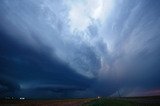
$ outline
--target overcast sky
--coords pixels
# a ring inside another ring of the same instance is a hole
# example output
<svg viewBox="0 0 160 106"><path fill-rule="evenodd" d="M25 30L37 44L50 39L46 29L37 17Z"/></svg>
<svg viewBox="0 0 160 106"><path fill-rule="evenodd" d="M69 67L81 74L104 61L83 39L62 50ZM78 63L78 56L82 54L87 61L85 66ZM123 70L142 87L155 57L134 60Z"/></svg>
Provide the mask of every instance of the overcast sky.
<svg viewBox="0 0 160 106"><path fill-rule="evenodd" d="M160 94L160 12L160 0L0 0L0 97L13 96L17 97L40 98L63 98L84 97L109 96L117 96L117 92L119 89L121 96L135 96Z"/></svg>

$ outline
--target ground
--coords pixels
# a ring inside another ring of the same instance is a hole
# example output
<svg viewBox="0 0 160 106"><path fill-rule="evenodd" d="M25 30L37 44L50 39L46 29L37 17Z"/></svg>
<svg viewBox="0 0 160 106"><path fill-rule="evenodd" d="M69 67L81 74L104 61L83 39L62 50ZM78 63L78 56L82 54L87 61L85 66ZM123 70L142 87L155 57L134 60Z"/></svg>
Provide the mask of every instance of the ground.
<svg viewBox="0 0 160 106"><path fill-rule="evenodd" d="M0 106L160 106L160 98L159 96L153 97L138 97L118 98L98 98L100 99L95 98L91 98L77 99L73 99L57 100L0 100Z"/></svg>

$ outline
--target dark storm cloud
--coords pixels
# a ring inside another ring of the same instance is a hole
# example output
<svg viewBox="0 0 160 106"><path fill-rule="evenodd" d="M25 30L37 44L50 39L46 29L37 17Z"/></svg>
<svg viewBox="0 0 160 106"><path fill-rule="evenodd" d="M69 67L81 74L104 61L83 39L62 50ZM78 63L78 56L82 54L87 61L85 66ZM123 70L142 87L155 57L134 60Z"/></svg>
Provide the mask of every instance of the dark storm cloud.
<svg viewBox="0 0 160 106"><path fill-rule="evenodd" d="M78 96L81 94L76 94L76 92L82 93L82 92L86 91L86 87L81 85L77 85L61 84L63 85L57 84L50 84L44 83L46 84L38 84L34 86L31 86L27 88L20 90L19 91L17 95L18 96L24 96L24 95L29 98L54 98L58 99L56 98L66 98L71 97L69 98L77 97L81 97L86 95Z"/></svg>
<svg viewBox="0 0 160 106"><path fill-rule="evenodd" d="M0 0L0 29L1 33L0 46L0 68L1 74L7 78L12 77L13 82L11 87L9 83L0 85L0 89L4 90L10 88L17 89L15 94L18 96L25 95L29 97L40 97L44 94L47 97L78 97L102 95L104 96L112 94L119 89L122 91L127 91L126 95L130 94L137 89L158 89L160 80L159 76L160 72L159 60L160 60L160 35L159 31L160 23L160 7L159 9L160 2L156 0L133 0L118 0L120 1L112 0L100 0L97 2L96 0L80 1L68 1L68 2L61 0L54 1L50 0L43 1L43 0L36 1L32 0ZM18 88L18 84L20 87L20 91ZM8 81L8 79L1 79Z"/></svg>
<svg viewBox="0 0 160 106"><path fill-rule="evenodd" d="M0 95L1 93L0 97L4 95L2 94L5 94L7 92L14 92L20 89L20 88L19 84L14 80L16 79L8 78L7 76L1 75L0 78L1 76L0 81Z"/></svg>
<svg viewBox="0 0 160 106"><path fill-rule="evenodd" d="M78 90L83 90L89 87L92 80L84 77L76 73L69 67L64 63L50 57L50 55L43 51L39 52L32 50L31 48L24 45L21 45L14 40L7 37L6 33L1 33L0 46L2 52L1 53L0 57L1 59L0 63L1 76L0 83L1 87L0 88L4 93L9 91L10 92L16 90L17 90L17 92L14 96L25 96L32 97L25 93L27 90L27 93L34 95L34 97L37 97L35 92L33 91L43 91L44 93L49 91L56 92L62 92L67 91L72 93L73 91ZM4 79L8 77L12 77L12 79ZM56 85L62 85L60 86L54 86ZM7 41L7 45L5 44ZM4 76L1 75L3 74ZM26 95L21 95L24 94ZM53 97L55 96L50 96Z"/></svg>

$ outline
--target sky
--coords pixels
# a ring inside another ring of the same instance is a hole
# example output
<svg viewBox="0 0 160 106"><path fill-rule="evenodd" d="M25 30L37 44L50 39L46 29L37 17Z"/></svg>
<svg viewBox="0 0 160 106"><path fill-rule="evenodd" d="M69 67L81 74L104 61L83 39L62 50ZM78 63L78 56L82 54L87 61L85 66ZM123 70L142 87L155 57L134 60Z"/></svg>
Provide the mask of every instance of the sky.
<svg viewBox="0 0 160 106"><path fill-rule="evenodd" d="M0 0L0 98L8 97L12 96L16 97L37 98L45 99L46 98L78 98L104 96L118 96L118 90L121 96L141 96L160 95L160 28L160 1L156 0L76 0Z"/></svg>

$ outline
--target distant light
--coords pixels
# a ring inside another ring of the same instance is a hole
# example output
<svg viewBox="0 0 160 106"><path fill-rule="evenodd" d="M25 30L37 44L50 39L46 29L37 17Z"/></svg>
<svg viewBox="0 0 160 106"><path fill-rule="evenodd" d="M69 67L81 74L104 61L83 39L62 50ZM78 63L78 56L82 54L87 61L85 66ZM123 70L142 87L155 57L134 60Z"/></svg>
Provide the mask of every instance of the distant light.
<svg viewBox="0 0 160 106"><path fill-rule="evenodd" d="M96 98L100 99L102 97L99 96Z"/></svg>
<svg viewBox="0 0 160 106"><path fill-rule="evenodd" d="M20 97L20 100L24 100L25 98L24 97Z"/></svg>

